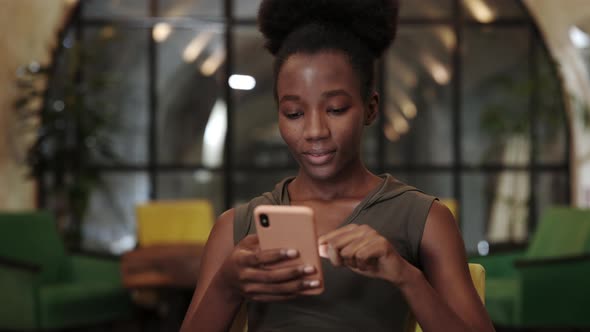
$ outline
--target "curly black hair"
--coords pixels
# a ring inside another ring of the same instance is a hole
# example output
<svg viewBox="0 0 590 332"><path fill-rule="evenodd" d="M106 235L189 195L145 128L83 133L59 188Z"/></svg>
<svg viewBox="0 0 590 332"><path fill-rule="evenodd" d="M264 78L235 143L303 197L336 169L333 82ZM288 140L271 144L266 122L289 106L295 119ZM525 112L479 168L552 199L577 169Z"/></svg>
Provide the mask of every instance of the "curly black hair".
<svg viewBox="0 0 590 332"><path fill-rule="evenodd" d="M259 29L266 39L265 47L275 56L274 74L275 84L280 69L288 57L296 53L314 54L323 51L330 50L342 52L347 55L352 66L357 73L361 84L361 95L365 99L369 97L374 85L374 63L392 43L396 35L398 8L398 0L263 0L260 6L258 14L258 21Z"/></svg>

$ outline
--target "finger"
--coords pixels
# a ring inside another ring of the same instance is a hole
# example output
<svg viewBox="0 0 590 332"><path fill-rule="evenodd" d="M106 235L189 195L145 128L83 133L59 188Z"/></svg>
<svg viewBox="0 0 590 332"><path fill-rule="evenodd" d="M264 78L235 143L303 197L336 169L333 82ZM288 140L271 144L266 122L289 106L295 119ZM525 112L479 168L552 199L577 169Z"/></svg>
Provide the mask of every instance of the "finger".
<svg viewBox="0 0 590 332"><path fill-rule="evenodd" d="M253 245L257 245L259 244L259 240L257 234L252 234L245 236L239 243L247 246Z"/></svg>
<svg viewBox="0 0 590 332"><path fill-rule="evenodd" d="M287 296L296 295L305 290L320 287L321 283L319 280L309 280L297 279L295 280L279 283L251 283L244 285L243 290L246 297L251 298L264 295Z"/></svg>
<svg viewBox="0 0 590 332"><path fill-rule="evenodd" d="M365 236L360 237L350 243L340 250L340 254L343 259L349 263L346 264L356 268L360 268L359 263L356 255L359 249L375 241L375 237L371 236Z"/></svg>
<svg viewBox="0 0 590 332"><path fill-rule="evenodd" d="M254 252L251 251L244 255L242 261L243 265L248 266L255 267L259 267L263 265L267 265L280 262L285 260L289 260L298 257L299 254L297 250L293 249L283 249L277 249L261 250Z"/></svg>
<svg viewBox="0 0 590 332"><path fill-rule="evenodd" d="M336 237L339 237L340 235L351 231L358 227L358 225L354 224L349 224L349 225L342 227L323 235L318 238L318 244L323 244L327 243L332 239Z"/></svg>
<svg viewBox="0 0 590 332"><path fill-rule="evenodd" d="M336 249L330 245L328 245L328 249L327 254L328 252L328 257L330 261L333 266L341 266L343 262L337 249Z"/></svg>
<svg viewBox="0 0 590 332"><path fill-rule="evenodd" d="M359 247L355 254L355 259L358 265L364 267L364 270L370 270L375 268L378 263L378 259L383 256L387 255L387 248L383 241L373 241L360 248Z"/></svg>
<svg viewBox="0 0 590 332"><path fill-rule="evenodd" d="M371 228L367 226L360 226L348 231L350 232L343 233L336 237L334 237L328 240L329 245L333 246L335 249L340 250L354 241L361 238L366 237L370 237L374 235L378 235L376 231Z"/></svg>
<svg viewBox="0 0 590 332"><path fill-rule="evenodd" d="M345 246L339 251L340 256L346 265L354 268L358 268L358 263L356 260L356 253L358 249L365 246L372 241L374 241L373 237L362 236L353 240Z"/></svg>
<svg viewBox="0 0 590 332"><path fill-rule="evenodd" d="M271 269L273 270L264 270L252 268L245 269L240 276L240 281L245 283L249 282L262 283L280 283L300 278L305 275L310 275L316 272L316 269L311 265L303 265L299 266Z"/></svg>
<svg viewBox="0 0 590 332"><path fill-rule="evenodd" d="M297 294L285 295L278 295L262 294L258 294L251 297L251 300L259 302L277 302L289 300L293 299L297 297Z"/></svg>

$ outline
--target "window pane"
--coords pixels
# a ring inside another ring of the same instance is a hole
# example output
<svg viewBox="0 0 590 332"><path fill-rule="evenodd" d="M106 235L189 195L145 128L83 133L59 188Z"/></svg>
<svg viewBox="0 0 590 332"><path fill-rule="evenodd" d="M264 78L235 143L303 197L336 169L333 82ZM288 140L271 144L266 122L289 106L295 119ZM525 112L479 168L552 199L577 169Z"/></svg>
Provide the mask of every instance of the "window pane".
<svg viewBox="0 0 590 332"><path fill-rule="evenodd" d="M172 17L223 17L224 10L223 5L223 1L217 0L158 0L159 4L158 8L159 12L159 16Z"/></svg>
<svg viewBox="0 0 590 332"><path fill-rule="evenodd" d="M450 18L452 11L452 5L450 0L400 0L400 18Z"/></svg>
<svg viewBox="0 0 590 332"><path fill-rule="evenodd" d="M563 102L561 86L561 80L556 73L556 65L551 58L546 49L539 45L536 49L536 53L538 64L538 80L535 86L537 89L537 108L535 113L537 136L537 162L542 163L568 163L567 150L567 134L566 113Z"/></svg>
<svg viewBox="0 0 590 332"><path fill-rule="evenodd" d="M432 195L441 199L453 199L452 180L452 174L448 173L434 173L436 174L417 172L394 172L396 171L390 173L399 180L420 190L429 195Z"/></svg>
<svg viewBox="0 0 590 332"><path fill-rule="evenodd" d="M429 28L401 27L399 31L397 41L386 56L387 69L386 67L385 107L386 125L384 129L387 140L387 164L449 164L452 160L452 147L451 80L452 71L450 63L450 52L455 46L455 36L449 27Z"/></svg>
<svg viewBox="0 0 590 332"><path fill-rule="evenodd" d="M90 199L89 206L82 227L83 247L88 250L118 254L133 249L136 243L135 206L148 200L149 190L148 176L144 173L103 173L104 185L93 192Z"/></svg>
<svg viewBox="0 0 590 332"><path fill-rule="evenodd" d="M149 15L149 0L84 0L82 3L83 16L87 18L102 18L125 17L144 17Z"/></svg>
<svg viewBox="0 0 590 332"><path fill-rule="evenodd" d="M222 173L205 170L198 170L193 172L160 173L157 177L157 187L158 185L157 199L161 200L176 199L205 199L210 201L214 208L215 215L218 216L224 211L224 186Z"/></svg>
<svg viewBox="0 0 590 332"><path fill-rule="evenodd" d="M239 171L234 173L234 206L248 202L252 199L266 192L272 191L277 183L289 176L295 176L298 172L295 170L291 171L261 172L255 172Z"/></svg>
<svg viewBox="0 0 590 332"><path fill-rule="evenodd" d="M101 121L87 120L95 122L97 126L101 126L112 133L108 138L116 156L116 161L103 159L100 163L146 163L148 150L147 146L148 124L148 58L147 53L148 45L148 30L142 29L132 29L108 25L101 27L85 27L83 49L84 55L82 62L83 67L82 74L84 97L87 98L86 107L93 107L99 110Z"/></svg>
<svg viewBox="0 0 590 332"><path fill-rule="evenodd" d="M223 151L227 128L227 109L224 100L222 80L225 61L225 52L223 35L212 25L210 29L174 29L167 38L161 40L158 44L158 95L159 99L158 110L158 162L162 164L202 164L208 167L221 167L223 163Z"/></svg>
<svg viewBox="0 0 590 332"><path fill-rule="evenodd" d="M530 187L530 176L528 172L520 171L507 171L498 173L480 174L467 174L462 177L462 199L460 203L463 218L461 224L466 247L469 253L476 253L479 241L489 241L489 243L521 242L526 241L528 234Z"/></svg>
<svg viewBox="0 0 590 332"><path fill-rule="evenodd" d="M255 19L257 16L258 10L261 0L234 0L234 9L235 17L247 19Z"/></svg>
<svg viewBox="0 0 590 332"><path fill-rule="evenodd" d="M530 160L530 117L529 106L531 83L529 75L529 60L528 56L529 34L526 28L471 27L465 29L465 51L463 68L462 133L463 162L471 164L500 163L518 165L527 165Z"/></svg>
<svg viewBox="0 0 590 332"><path fill-rule="evenodd" d="M462 0L462 9L464 14L468 19L477 21L483 23L489 23L497 19L509 19L528 18L528 15L525 10L525 5L519 1L507 0Z"/></svg>
<svg viewBox="0 0 590 332"><path fill-rule="evenodd" d="M267 166L295 165L286 146L279 133L278 124L277 109L273 93L273 81L272 68L273 58L263 47L264 40L255 27L241 27L236 27L234 42L234 74L251 76L255 81L255 87L250 90L232 90L234 101L234 157L237 165L253 165L262 167Z"/></svg>

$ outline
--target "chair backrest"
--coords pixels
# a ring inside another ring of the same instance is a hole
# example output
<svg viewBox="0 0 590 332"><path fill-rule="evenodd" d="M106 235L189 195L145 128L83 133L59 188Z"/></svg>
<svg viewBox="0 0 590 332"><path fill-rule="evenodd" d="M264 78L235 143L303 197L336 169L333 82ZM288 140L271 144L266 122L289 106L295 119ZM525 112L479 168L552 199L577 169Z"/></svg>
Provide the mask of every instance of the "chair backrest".
<svg viewBox="0 0 590 332"><path fill-rule="evenodd" d="M65 260L65 250L61 239L57 231L56 225L53 218L49 213L40 211L32 211L30 212L6 212L0 213L0 256L17 261L36 265L41 268L40 277L42 281L53 281L60 278L60 271L64 264Z"/></svg>
<svg viewBox="0 0 590 332"><path fill-rule="evenodd" d="M479 264L469 263L469 269L472 281L481 300L485 304L485 270L483 266ZM232 332L247 332L247 315L246 308L243 303L240 309L234 320L230 330ZM412 315L409 318L409 323L410 331L421 332L423 331Z"/></svg>
<svg viewBox="0 0 590 332"><path fill-rule="evenodd" d="M527 249L525 256L529 258L559 257L580 255L590 252L590 209L581 209L569 207L551 207L544 212L540 222Z"/></svg>
<svg viewBox="0 0 590 332"><path fill-rule="evenodd" d="M214 220L214 214L213 209L209 201L205 200L194 200L172 201L156 201L141 205L136 206L138 242L140 246L146 246L156 244L185 243L205 243L213 226Z"/></svg>

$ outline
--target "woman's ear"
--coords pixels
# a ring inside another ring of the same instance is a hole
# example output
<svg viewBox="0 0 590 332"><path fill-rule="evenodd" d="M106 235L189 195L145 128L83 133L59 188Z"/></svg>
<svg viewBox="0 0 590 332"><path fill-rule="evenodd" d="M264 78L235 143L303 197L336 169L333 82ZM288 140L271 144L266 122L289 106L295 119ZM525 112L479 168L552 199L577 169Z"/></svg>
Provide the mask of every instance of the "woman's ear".
<svg viewBox="0 0 590 332"><path fill-rule="evenodd" d="M365 125L370 125L374 122L377 117L379 110L379 95L378 93L374 91L369 98L367 105L367 108L365 114Z"/></svg>

